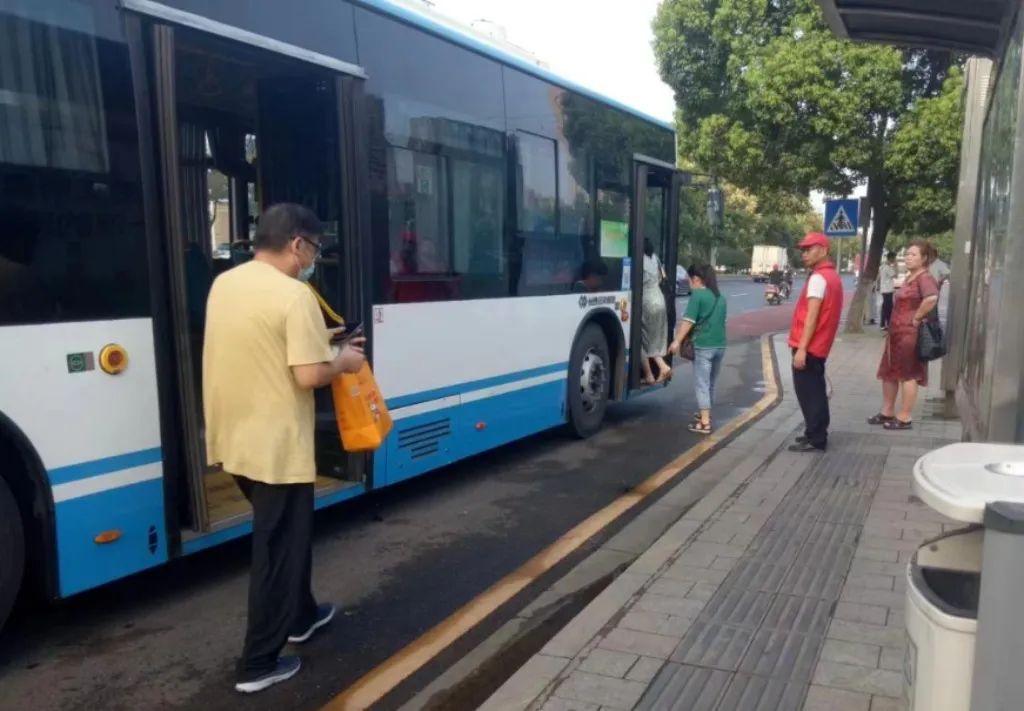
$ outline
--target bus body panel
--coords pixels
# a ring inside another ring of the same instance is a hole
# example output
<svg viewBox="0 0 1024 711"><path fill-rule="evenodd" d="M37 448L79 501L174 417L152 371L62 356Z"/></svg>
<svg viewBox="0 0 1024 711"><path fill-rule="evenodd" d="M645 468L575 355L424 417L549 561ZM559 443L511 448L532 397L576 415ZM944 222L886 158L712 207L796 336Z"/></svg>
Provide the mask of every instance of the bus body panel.
<svg viewBox="0 0 1024 711"><path fill-rule="evenodd" d="M379 488L565 423L570 351L581 324L598 307L621 315L625 349L630 342L630 293L570 294L566 280L537 281L528 268L514 282L509 280L512 251L525 261L565 260L565 253L530 253L531 246L557 242L594 251L603 221L624 222L629 186L625 171L635 152L672 160L671 132L642 114L385 0L309 0L316 8L298 13L269 2L251 2L243 18L230 0L165 0L164 4L226 22L368 67L366 119L373 126L369 182L374 199L371 240L375 254L372 324L374 369L395 419L395 430L375 456L371 488ZM10 174L38 181L37 191L51 202L33 266L51 286L72 275L66 294L56 294L53 309L36 308L26 320L0 312L0 408L38 452L51 486L59 595L68 596L165 562L172 555L193 553L250 533L250 521L196 535L185 533L180 546L168 544L169 524L177 537L176 490L184 491L185 472L165 471L164 457L173 458L178 439L162 442L151 300L165 300L161 287L148 285L136 113L120 5L114 0L44 3L19 0L10 13L96 38L96 48L64 35L51 41L70 42L90 70L89 94L102 105L84 107L105 120L106 133L50 129L109 155L98 163L16 164ZM472 274L454 266L446 276L478 279L453 300L424 303L388 303L390 220L386 169L389 150L432 154L431 141L444 143L451 185L464 190L467 162L487 176L501 173L500 233L501 268ZM545 169L559 178L558 212L529 229L512 195L518 147L539 142L551 149ZM99 369L99 351L113 342L126 348L130 366L117 376ZM360 484L316 497L317 509L360 495L370 486ZM449 80L449 67L461 76L485 76L487 86ZM372 41L395 36L416 39L419 62L405 43ZM59 168L74 178L75 192L58 192L71 178L48 182ZM331 20L314 29L305 21L310 11ZM618 289L621 266L613 267L608 284ZM408 76L420 64L430 81ZM588 198L575 207L577 185ZM432 440L447 429L448 443ZM365 42L357 55L356 36Z"/></svg>
<svg viewBox="0 0 1024 711"><path fill-rule="evenodd" d="M150 319L123 320L6 327L0 330L0 367L6 376L0 380L0 409L21 430L36 449L49 477L54 504L59 586L60 595L68 595L167 561L161 443L152 326ZM101 349L111 343L122 346L128 355L129 365L121 374L109 375L99 367ZM101 545L93 540L103 532L117 532L119 538Z"/></svg>
<svg viewBox="0 0 1024 711"><path fill-rule="evenodd" d="M396 424L385 445L386 463L375 472L375 487L391 484L565 423L568 368L571 349L581 322L599 305L610 304L628 314L629 294L624 292L378 306L374 307L375 372ZM629 323L621 323L627 341Z"/></svg>

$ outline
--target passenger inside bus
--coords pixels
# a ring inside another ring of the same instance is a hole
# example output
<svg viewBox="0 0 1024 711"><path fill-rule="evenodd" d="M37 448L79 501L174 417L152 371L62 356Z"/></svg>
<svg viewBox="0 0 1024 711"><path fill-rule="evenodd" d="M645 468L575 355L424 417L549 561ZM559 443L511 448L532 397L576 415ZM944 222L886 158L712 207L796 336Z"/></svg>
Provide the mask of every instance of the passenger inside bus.
<svg viewBox="0 0 1024 711"><path fill-rule="evenodd" d="M595 292L602 289L608 273L608 267L601 259L591 259L585 261L581 269L581 278L574 283L572 290L575 293Z"/></svg>

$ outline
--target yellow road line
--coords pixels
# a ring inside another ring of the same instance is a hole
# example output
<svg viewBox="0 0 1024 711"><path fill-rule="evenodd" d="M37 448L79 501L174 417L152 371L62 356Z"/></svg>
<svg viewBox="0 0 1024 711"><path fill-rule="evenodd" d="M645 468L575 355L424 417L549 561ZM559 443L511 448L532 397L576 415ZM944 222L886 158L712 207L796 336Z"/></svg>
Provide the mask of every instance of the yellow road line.
<svg viewBox="0 0 1024 711"><path fill-rule="evenodd" d="M648 496L673 480L688 466L757 417L774 403L779 393L775 372L770 338L761 337L763 378L766 386L765 394L754 406L716 431L663 467L632 490L584 520L520 567L474 598L441 622L369 672L323 707L322 711L350 711L367 709L530 584Z"/></svg>

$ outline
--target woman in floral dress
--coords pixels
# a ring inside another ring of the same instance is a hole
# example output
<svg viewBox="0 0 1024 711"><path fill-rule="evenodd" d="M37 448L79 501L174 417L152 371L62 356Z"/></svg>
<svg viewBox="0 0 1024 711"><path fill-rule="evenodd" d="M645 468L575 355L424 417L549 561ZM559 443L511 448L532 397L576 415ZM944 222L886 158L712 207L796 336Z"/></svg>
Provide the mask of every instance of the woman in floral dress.
<svg viewBox="0 0 1024 711"><path fill-rule="evenodd" d="M906 250L905 261L909 274L904 284L895 294L893 311L877 376L882 381L883 403L880 412L867 420L869 424L882 426L888 430L906 430L912 428L912 412L920 386L928 385L928 364L917 357L917 343L919 326L938 304L939 286L927 268L937 256L934 248L926 240L914 240ZM902 389L900 411L896 411L896 400Z"/></svg>

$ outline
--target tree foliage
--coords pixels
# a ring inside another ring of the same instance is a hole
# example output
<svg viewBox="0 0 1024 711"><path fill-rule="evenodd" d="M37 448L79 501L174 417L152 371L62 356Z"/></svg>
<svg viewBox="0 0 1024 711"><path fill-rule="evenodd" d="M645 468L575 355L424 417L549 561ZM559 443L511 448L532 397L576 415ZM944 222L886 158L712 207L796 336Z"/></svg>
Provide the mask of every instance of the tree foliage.
<svg viewBox="0 0 1024 711"><path fill-rule="evenodd" d="M674 89L678 111L678 141L681 154L758 196L803 195L814 189L833 195L850 195L856 185L866 183L875 229L869 259L854 309L875 274L889 228L939 232L952 226L952 203L959 152L959 98L963 78L950 54L853 43L836 38L827 27L815 0L664 0L654 21L654 48L662 78ZM855 312L848 321L857 328L862 321Z"/></svg>

